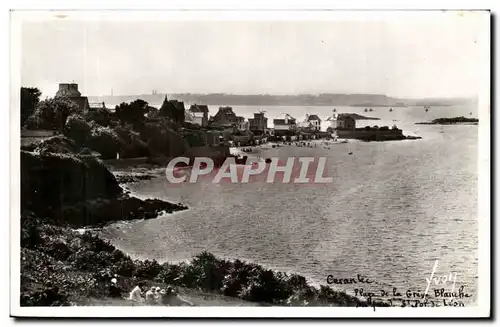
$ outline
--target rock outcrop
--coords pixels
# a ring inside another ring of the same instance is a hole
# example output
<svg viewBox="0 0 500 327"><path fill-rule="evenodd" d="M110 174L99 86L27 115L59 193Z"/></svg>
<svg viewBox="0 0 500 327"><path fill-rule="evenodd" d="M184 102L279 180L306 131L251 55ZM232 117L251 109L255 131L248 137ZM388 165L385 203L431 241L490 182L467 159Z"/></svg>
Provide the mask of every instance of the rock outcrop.
<svg viewBox="0 0 500 327"><path fill-rule="evenodd" d="M100 226L113 221L155 218L163 212L169 213L187 208L184 206L155 199L143 200L125 195L115 177L105 166L102 162L92 155L82 155L71 153L41 153L25 151L21 151L21 209L32 211L39 217L43 217L53 223L76 227L91 226Z"/></svg>

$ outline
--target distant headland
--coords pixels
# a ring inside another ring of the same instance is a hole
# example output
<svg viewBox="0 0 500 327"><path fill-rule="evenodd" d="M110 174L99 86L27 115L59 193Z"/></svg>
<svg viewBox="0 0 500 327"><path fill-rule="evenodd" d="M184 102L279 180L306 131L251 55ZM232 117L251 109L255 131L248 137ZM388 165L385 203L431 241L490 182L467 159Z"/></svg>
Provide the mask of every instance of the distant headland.
<svg viewBox="0 0 500 327"><path fill-rule="evenodd" d="M435 119L430 122L423 122L417 123L415 124L432 125L443 125L458 124L477 125L479 121L477 118L468 118L461 116L462 117L443 118L439 118Z"/></svg>
<svg viewBox="0 0 500 327"><path fill-rule="evenodd" d="M190 103L199 103L209 105L227 105L234 106L238 105L297 106L330 106L334 105L343 106L386 107L431 106L447 106L469 104L475 104L476 98L437 98L411 99L395 98L379 94L341 94L325 93L321 94L279 95L262 94L250 95L218 93L203 94L189 93L169 93L168 98ZM154 92L151 94L129 95L117 95L89 96L89 101L96 102L116 103L129 102L133 101L137 99L141 99L149 103L161 103L167 94Z"/></svg>

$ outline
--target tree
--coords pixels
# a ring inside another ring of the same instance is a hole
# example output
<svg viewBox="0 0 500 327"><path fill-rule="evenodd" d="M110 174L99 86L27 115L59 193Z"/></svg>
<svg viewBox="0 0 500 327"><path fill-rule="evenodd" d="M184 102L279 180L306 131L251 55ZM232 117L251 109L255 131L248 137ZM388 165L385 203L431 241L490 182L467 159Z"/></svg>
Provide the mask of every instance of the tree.
<svg viewBox="0 0 500 327"><path fill-rule="evenodd" d="M82 117L77 115L72 115L67 118L64 130L64 135L69 138L73 140L78 146L83 146L87 143L90 138L92 126Z"/></svg>
<svg viewBox="0 0 500 327"><path fill-rule="evenodd" d="M90 110L86 113L84 117L86 121L90 122L92 121L99 125L106 127L110 125L111 120L110 113L107 108L95 108L97 109Z"/></svg>
<svg viewBox="0 0 500 327"><path fill-rule="evenodd" d="M39 102L39 99L41 95L41 91L37 88L25 87L21 87L21 126L23 126L28 118L28 117L32 115L35 109Z"/></svg>
<svg viewBox="0 0 500 327"><path fill-rule="evenodd" d="M57 97L41 101L37 106L33 113L26 122L26 125L30 128L34 128L54 130L58 130L63 132L67 117L73 114L80 114L83 112L77 104L68 98L62 97Z"/></svg>
<svg viewBox="0 0 500 327"><path fill-rule="evenodd" d="M148 111L148 104L145 100L137 99L129 104L125 103L122 103L115 108L115 116L123 123L130 123L135 125L140 124L144 121L145 115Z"/></svg>

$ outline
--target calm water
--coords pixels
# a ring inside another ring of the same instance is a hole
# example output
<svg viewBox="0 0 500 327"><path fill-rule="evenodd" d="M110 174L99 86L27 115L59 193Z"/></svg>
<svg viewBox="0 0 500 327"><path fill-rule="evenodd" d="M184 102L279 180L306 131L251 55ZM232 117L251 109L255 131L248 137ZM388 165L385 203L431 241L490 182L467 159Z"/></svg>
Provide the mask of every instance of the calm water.
<svg viewBox="0 0 500 327"><path fill-rule="evenodd" d="M326 156L329 175L334 177L333 183L318 185L268 184L261 182L246 184L213 184L208 181L174 187L164 179L142 182L131 189L142 197L155 197L187 204L190 210L147 221L115 224L105 229L102 234L119 247L134 257L173 261L188 259L204 249L224 257L247 259L275 269L303 274L314 283L326 284L326 277L330 274L341 279L363 274L389 287L424 291L435 260L440 260L435 276L457 272L457 287L464 285L466 290L475 297L477 272L477 126L455 126L415 125L414 122L427 121L438 117L469 116L478 117L475 108L457 107L434 107L427 113L421 108L395 108L391 114L388 108L376 108L365 115L380 117L381 121L356 122L358 126L397 124L406 134L423 136L423 140L366 143L353 141L346 144L332 145L330 149L289 147L263 150L263 156ZM332 107L274 107L266 110L270 119L284 112L302 120L306 112L325 118L331 114ZM250 117L257 107L234 107L236 114ZM337 112L356 112L364 115L364 108L337 107Z"/></svg>

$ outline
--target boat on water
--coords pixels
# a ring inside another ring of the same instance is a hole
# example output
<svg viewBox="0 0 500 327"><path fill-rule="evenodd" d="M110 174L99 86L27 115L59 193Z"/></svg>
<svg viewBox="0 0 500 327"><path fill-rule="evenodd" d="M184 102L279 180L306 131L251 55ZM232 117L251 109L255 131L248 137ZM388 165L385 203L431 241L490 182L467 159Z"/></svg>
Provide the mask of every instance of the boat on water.
<svg viewBox="0 0 500 327"><path fill-rule="evenodd" d="M368 110L371 112L374 110L371 108Z"/></svg>
<svg viewBox="0 0 500 327"><path fill-rule="evenodd" d="M425 110L425 112L428 112L430 108L429 106L424 106Z"/></svg>
<svg viewBox="0 0 500 327"><path fill-rule="evenodd" d="M336 107L335 109L334 107L333 112L337 112Z"/></svg>
<svg viewBox="0 0 500 327"><path fill-rule="evenodd" d="M368 110L369 109L365 108L364 112L368 112Z"/></svg>
<svg viewBox="0 0 500 327"><path fill-rule="evenodd" d="M390 108L389 112L392 112L393 110L394 109Z"/></svg>

